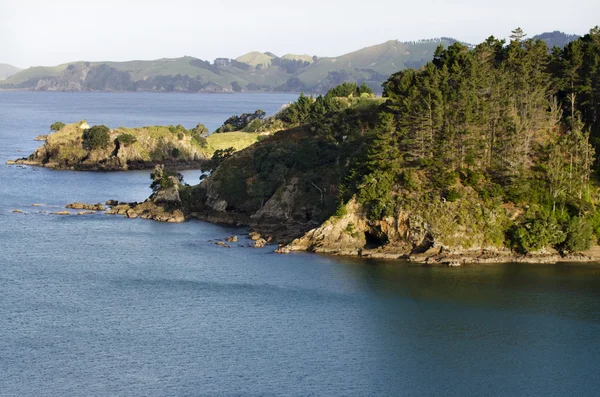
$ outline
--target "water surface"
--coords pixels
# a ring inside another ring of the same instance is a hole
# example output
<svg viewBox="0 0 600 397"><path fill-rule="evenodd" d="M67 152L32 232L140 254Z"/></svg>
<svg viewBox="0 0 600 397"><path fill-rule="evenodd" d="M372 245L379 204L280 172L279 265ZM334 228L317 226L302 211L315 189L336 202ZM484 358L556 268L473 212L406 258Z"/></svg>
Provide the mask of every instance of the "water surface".
<svg viewBox="0 0 600 397"><path fill-rule="evenodd" d="M472 265L459 268L427 267L400 262L334 258L310 254L276 255L271 249L219 248L211 240L234 234L242 235L246 230L193 221L177 225L102 215L61 217L38 211L54 211L73 201L95 202L109 199L142 200L149 195L149 172L107 173L61 171L4 165L5 160L25 155L40 145L31 138L45 132L53 121L71 122L84 118L113 127L180 123L189 128L202 121L212 130L231 114L263 109L271 114L294 95L81 94L0 92L0 396L235 396L239 395L448 396L594 396L600 388L600 379L595 373L600 364L600 265L594 264L522 265ZM185 171L185 180L195 184L200 172Z"/></svg>

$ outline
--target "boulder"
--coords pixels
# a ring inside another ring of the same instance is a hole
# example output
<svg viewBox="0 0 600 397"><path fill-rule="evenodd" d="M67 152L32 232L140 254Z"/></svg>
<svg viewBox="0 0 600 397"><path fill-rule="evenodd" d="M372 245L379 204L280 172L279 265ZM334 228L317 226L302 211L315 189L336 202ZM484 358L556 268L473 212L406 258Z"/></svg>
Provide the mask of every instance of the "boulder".
<svg viewBox="0 0 600 397"><path fill-rule="evenodd" d="M227 242L231 242L235 243L238 242L238 238L235 234L234 236L227 237L226 240Z"/></svg>
<svg viewBox="0 0 600 397"><path fill-rule="evenodd" d="M253 231L249 233L249 238L254 241L255 241L261 238L261 237L260 233Z"/></svg>
<svg viewBox="0 0 600 397"><path fill-rule="evenodd" d="M23 211L16 209L11 212L15 213L25 213Z"/></svg>
<svg viewBox="0 0 600 397"><path fill-rule="evenodd" d="M58 212L53 212L50 214L57 215L71 215L71 213L67 211L60 211Z"/></svg>
<svg viewBox="0 0 600 397"><path fill-rule="evenodd" d="M105 203L106 206L108 206L112 207L120 204L119 203L117 200L107 200Z"/></svg>
<svg viewBox="0 0 600 397"><path fill-rule="evenodd" d="M266 240L262 238L257 238L259 239L255 240L252 246L254 248L263 248L267 243L267 241Z"/></svg>

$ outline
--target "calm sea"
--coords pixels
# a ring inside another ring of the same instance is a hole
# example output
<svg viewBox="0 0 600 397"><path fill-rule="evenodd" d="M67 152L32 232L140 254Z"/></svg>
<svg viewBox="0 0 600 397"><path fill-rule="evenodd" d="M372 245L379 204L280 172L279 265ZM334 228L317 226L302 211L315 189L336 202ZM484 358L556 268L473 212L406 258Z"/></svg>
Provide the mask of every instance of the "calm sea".
<svg viewBox="0 0 600 397"><path fill-rule="evenodd" d="M104 123L111 127L180 123L189 128L201 121L213 130L230 115L262 109L271 114L296 96L271 94L201 95L169 94L87 94L0 92L0 396L571 396L598 396L600 383L600 265L476 265L459 268L426 267L399 262L365 261L308 254L276 255L271 249L219 248L210 240L234 234L243 235L245 230L194 221L177 225L102 215L61 217L38 211L57 211L71 201L144 200L149 194L149 172L113 173L85 173L3 165L6 160L27 155L41 143L32 141L55 121L72 122L86 118L90 124ZM186 171L186 183L197 183L199 171Z"/></svg>

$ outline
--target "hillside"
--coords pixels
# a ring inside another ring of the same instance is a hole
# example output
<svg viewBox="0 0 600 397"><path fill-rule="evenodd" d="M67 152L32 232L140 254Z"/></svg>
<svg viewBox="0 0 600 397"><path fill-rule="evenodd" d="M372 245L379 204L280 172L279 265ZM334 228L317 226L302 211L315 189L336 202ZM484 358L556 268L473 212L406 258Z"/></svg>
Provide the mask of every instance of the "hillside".
<svg viewBox="0 0 600 397"><path fill-rule="evenodd" d="M164 59L149 61L105 62L75 62L49 67L33 67L22 71L0 82L0 88L10 88L40 91L147 91L170 92L219 92L252 91L308 92L323 93L344 81L364 82L377 92L381 92L381 85L392 72L410 67L419 67L432 57L437 45L447 46L455 41L450 38L407 43L391 41L336 57L319 57L302 54L286 54L280 57L270 53L251 52L235 59L217 58L212 63L191 57Z"/></svg>
<svg viewBox="0 0 600 397"><path fill-rule="evenodd" d="M166 58L149 61L105 62L75 62L49 67L34 67L18 72L0 83L0 88L22 89L38 91L143 91L166 92L296 92L323 93L345 81L365 83L377 93L381 93L382 85L392 73L409 68L419 68L432 58L437 47L441 45L446 47L458 41L451 38L441 38L413 42L389 41L335 57L320 57L307 55L287 54L280 57L272 53L250 52L235 59L218 58L211 62L192 57ZM559 32L551 32L534 37L546 42L551 47L555 45L560 47L577 37Z"/></svg>
<svg viewBox="0 0 600 397"><path fill-rule="evenodd" d="M21 71L21 69L11 65L5 64L0 64L0 80L3 80Z"/></svg>
<svg viewBox="0 0 600 397"><path fill-rule="evenodd" d="M371 96L367 89L347 83L313 99L304 95L276 116L287 128L239 152L225 154L212 163L210 176L196 186L182 186L179 208L187 216L218 222L249 225L266 238L289 244L279 247L279 252L306 250L333 254L388 258L404 258L426 263L537 262L581 261L597 259L589 250L600 238L599 184L594 175L600 168L595 159L599 148L600 124L597 113L600 94L591 88L600 85L600 28L595 28L587 35L550 54L544 41L514 39L508 44L493 38L472 48L456 42L419 70L409 69L395 73L385 82L384 102ZM572 108L564 99L570 96L581 98Z"/></svg>
<svg viewBox="0 0 600 397"><path fill-rule="evenodd" d="M568 34L558 31L554 31L552 32L548 32L533 36L532 39L536 40L540 40L544 41L547 45L550 50L555 46L561 48L565 47L569 43L577 39L581 36L576 35Z"/></svg>

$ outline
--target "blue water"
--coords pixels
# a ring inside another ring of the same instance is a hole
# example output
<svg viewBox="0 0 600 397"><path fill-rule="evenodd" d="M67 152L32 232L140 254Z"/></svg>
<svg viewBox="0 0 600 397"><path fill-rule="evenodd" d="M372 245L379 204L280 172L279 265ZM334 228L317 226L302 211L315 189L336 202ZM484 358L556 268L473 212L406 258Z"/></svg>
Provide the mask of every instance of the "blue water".
<svg viewBox="0 0 600 397"><path fill-rule="evenodd" d="M235 234L242 236L246 230L193 221L179 225L102 215L62 217L39 211L57 211L71 201L142 200L149 194L149 172L97 173L62 171L3 165L7 159L24 156L40 144L31 140L56 120L70 122L85 118L91 123L131 126L180 123L189 128L202 121L212 130L231 114L263 109L270 114L295 96L266 94L212 95L147 94L80 94L0 92L0 396L261 396L265 395L314 396L594 396L600 388L600 264L522 265L476 265L459 268L425 267L399 262L366 261L301 254L279 256L272 249L220 248L209 240ZM199 171L185 171L186 181L196 183Z"/></svg>

